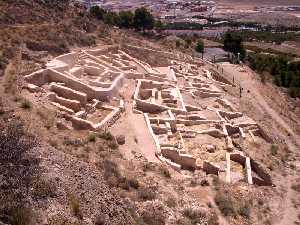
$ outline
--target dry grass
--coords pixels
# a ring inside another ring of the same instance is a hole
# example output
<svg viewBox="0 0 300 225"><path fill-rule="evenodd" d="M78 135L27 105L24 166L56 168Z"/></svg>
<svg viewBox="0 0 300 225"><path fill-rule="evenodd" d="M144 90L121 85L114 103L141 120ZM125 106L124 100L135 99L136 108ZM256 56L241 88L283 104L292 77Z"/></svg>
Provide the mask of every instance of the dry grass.
<svg viewBox="0 0 300 225"><path fill-rule="evenodd" d="M37 114L41 119L41 120L44 124L45 128L49 129L54 126L56 118L56 113L50 110L45 107L38 107L36 112Z"/></svg>
<svg viewBox="0 0 300 225"><path fill-rule="evenodd" d="M78 199L73 195L70 195L69 197L69 201L70 207L72 212L77 218L82 219L83 215L82 214L80 203Z"/></svg>
<svg viewBox="0 0 300 225"><path fill-rule="evenodd" d="M138 190L138 195L139 199L141 199L143 201L150 201L156 199L157 194L156 193L153 189L148 187L145 187Z"/></svg>
<svg viewBox="0 0 300 225"><path fill-rule="evenodd" d="M18 77L19 67L21 59L20 53L12 59L6 68L4 74L4 85L3 83L5 93L16 94L18 90Z"/></svg>
<svg viewBox="0 0 300 225"><path fill-rule="evenodd" d="M250 200L237 198L230 193L230 192L223 190L219 190L214 198L215 202L220 210L224 216L231 216L235 217L235 216L239 215L245 218L245 219L249 219L250 218L251 208L251 204Z"/></svg>
<svg viewBox="0 0 300 225"><path fill-rule="evenodd" d="M142 211L141 216L145 224L152 225L165 225L166 216L163 208L160 204L160 206L155 205L151 203L152 204L148 204L144 210Z"/></svg>
<svg viewBox="0 0 300 225"><path fill-rule="evenodd" d="M10 217L10 224L13 225L31 225L33 222L33 213L31 209L30 208L22 207L16 207L11 210Z"/></svg>

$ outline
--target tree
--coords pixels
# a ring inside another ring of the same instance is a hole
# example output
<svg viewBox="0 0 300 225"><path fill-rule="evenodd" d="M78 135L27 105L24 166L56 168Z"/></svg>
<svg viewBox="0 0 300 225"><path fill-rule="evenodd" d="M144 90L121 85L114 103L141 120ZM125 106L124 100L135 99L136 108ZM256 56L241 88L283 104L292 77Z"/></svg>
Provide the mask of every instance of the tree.
<svg viewBox="0 0 300 225"><path fill-rule="evenodd" d="M129 28L133 27L134 14L130 11L121 11L119 14L119 27L122 28Z"/></svg>
<svg viewBox="0 0 300 225"><path fill-rule="evenodd" d="M242 60L245 58L246 52L242 43L242 37L236 34L228 32L226 32L224 39L224 50L227 51L231 52L237 56L239 53L240 55L240 59Z"/></svg>
<svg viewBox="0 0 300 225"><path fill-rule="evenodd" d="M196 52L201 53L202 53L202 60L203 58L204 48L204 44L203 40L199 40L198 39L197 44L195 48Z"/></svg>
<svg viewBox="0 0 300 225"><path fill-rule="evenodd" d="M106 11L98 6L94 6L90 8L90 15L98 19L99 20L103 20L106 13Z"/></svg>
<svg viewBox="0 0 300 225"><path fill-rule="evenodd" d="M162 30L164 25L163 24L161 20L156 20L154 25L156 30L159 32Z"/></svg>
<svg viewBox="0 0 300 225"><path fill-rule="evenodd" d="M146 8L142 7L135 10L134 21L134 27L138 30L143 30L141 31L153 29L155 20L154 19L152 15Z"/></svg>
<svg viewBox="0 0 300 225"><path fill-rule="evenodd" d="M114 12L107 12L104 16L104 23L111 25L119 25L120 21L120 19L118 15L119 14L117 14Z"/></svg>

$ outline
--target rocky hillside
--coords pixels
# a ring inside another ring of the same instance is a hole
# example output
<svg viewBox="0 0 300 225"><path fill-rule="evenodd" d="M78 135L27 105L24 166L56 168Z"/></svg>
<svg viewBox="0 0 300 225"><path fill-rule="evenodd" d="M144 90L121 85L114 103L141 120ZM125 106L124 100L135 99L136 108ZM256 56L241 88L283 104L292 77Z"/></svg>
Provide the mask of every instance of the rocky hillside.
<svg viewBox="0 0 300 225"><path fill-rule="evenodd" d="M72 15L74 15L79 8L78 5L76 6L69 0L36 0L38 1L30 0L4 0L0 2L0 8L1 12L0 17L0 25L6 26L9 25L30 24L51 23L56 23L61 22L61 19L68 18Z"/></svg>
<svg viewBox="0 0 300 225"><path fill-rule="evenodd" d="M22 47L34 51L43 51L52 55L56 55L68 52L70 47L81 46L90 46L95 44L95 37L89 32L95 31L97 27L89 19L85 14L85 9L69 0L57 0L51 1L47 0L19 0L15 1L11 0L0 1L0 77L3 72L10 59L12 59L17 49Z"/></svg>

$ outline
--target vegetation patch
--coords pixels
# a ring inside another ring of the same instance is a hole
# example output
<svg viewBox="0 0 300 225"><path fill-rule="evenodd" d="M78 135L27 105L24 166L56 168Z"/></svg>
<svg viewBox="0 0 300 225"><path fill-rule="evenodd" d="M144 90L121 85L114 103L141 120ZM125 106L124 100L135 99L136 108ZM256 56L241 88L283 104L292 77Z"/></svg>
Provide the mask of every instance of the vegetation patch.
<svg viewBox="0 0 300 225"><path fill-rule="evenodd" d="M23 99L20 105L20 107L27 110L31 109L32 106L30 101L26 99Z"/></svg>
<svg viewBox="0 0 300 225"><path fill-rule="evenodd" d="M235 216L239 215L245 218L246 219L250 219L251 209L251 203L249 200L245 199L238 198L234 196L229 192L225 190L221 191L222 190L218 191L214 199L218 207L224 216Z"/></svg>
<svg viewBox="0 0 300 225"><path fill-rule="evenodd" d="M100 139L101 138L108 141L111 141L115 138L114 137L109 131L106 131L99 134Z"/></svg>
<svg viewBox="0 0 300 225"><path fill-rule="evenodd" d="M291 62L289 58L283 56L279 56L268 54L255 53L251 53L249 56L250 67L254 70L261 74L265 72L271 74L273 77L274 82L277 86L287 88L289 93L291 97L300 97L300 62Z"/></svg>
<svg viewBox="0 0 300 225"><path fill-rule="evenodd" d="M94 133L90 133L88 136L87 140L89 141L87 142L96 142L96 135Z"/></svg>
<svg viewBox="0 0 300 225"><path fill-rule="evenodd" d="M31 225L33 221L33 213L31 209L29 208L19 206L19 207L14 208L11 210L10 217L10 224L13 225Z"/></svg>
<svg viewBox="0 0 300 225"><path fill-rule="evenodd" d="M41 199L49 197L55 197L56 195L57 188L56 187L54 184L54 182L51 182L47 180L43 179L36 179L33 185L33 196L34 196L39 199Z"/></svg>
<svg viewBox="0 0 300 225"><path fill-rule="evenodd" d="M70 207L72 212L77 218L82 219L83 215L82 214L80 203L78 199L73 195L70 195L69 197L69 201Z"/></svg>
<svg viewBox="0 0 300 225"><path fill-rule="evenodd" d="M138 191L138 195L139 199L141 199L143 201L148 201L148 200L150 201L155 199L157 194L156 193L152 188L148 187L143 187L145 188L140 188Z"/></svg>

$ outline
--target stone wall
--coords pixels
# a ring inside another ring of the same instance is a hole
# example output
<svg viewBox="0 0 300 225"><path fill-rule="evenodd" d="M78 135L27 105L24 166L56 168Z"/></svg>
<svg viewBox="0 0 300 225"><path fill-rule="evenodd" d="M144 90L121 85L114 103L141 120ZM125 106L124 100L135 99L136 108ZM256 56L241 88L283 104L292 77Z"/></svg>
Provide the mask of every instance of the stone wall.
<svg viewBox="0 0 300 225"><path fill-rule="evenodd" d="M177 164L181 165L182 168L187 169L196 169L196 159L194 158L190 155L184 154L180 154L178 151L169 149L170 148L162 148L161 151L162 156L169 159Z"/></svg>

